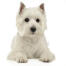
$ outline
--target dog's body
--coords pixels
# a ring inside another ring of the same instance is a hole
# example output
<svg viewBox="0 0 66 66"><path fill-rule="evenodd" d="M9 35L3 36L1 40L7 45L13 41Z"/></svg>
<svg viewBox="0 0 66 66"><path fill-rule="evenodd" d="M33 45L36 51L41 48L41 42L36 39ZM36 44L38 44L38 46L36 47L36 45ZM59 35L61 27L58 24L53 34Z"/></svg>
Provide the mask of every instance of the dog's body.
<svg viewBox="0 0 66 66"><path fill-rule="evenodd" d="M20 11L18 15L17 16L16 20L17 22L16 23L18 31L18 32L14 39L13 38L12 47L12 52L9 54L8 59L17 61L18 62L27 62L27 59L34 58L38 58L42 61L49 62L47 61L52 61L54 59L54 55L49 51L46 40L44 34L44 32L46 28L46 19L44 11L43 13L44 9L43 4L39 6L41 7L33 8L25 8L24 4L21 3Z"/></svg>

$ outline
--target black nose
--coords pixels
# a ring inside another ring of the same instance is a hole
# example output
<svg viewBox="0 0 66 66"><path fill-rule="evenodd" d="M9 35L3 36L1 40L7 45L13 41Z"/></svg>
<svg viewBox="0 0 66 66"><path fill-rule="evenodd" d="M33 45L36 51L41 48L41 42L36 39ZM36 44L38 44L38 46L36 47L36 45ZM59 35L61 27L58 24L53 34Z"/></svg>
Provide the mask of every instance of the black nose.
<svg viewBox="0 0 66 66"><path fill-rule="evenodd" d="M31 30L33 32L37 31L36 30L36 28L35 27L31 27L30 31Z"/></svg>

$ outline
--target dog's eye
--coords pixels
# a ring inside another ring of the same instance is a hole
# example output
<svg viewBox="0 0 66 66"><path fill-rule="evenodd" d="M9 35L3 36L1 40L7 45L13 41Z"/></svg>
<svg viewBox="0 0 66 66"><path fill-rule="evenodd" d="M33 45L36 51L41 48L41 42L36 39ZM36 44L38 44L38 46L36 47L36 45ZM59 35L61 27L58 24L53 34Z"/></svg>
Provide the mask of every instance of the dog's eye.
<svg viewBox="0 0 66 66"><path fill-rule="evenodd" d="M39 24L40 21L39 17L38 19L37 17L36 22L38 22Z"/></svg>
<svg viewBox="0 0 66 66"><path fill-rule="evenodd" d="M25 22L29 22L29 18L25 18Z"/></svg>

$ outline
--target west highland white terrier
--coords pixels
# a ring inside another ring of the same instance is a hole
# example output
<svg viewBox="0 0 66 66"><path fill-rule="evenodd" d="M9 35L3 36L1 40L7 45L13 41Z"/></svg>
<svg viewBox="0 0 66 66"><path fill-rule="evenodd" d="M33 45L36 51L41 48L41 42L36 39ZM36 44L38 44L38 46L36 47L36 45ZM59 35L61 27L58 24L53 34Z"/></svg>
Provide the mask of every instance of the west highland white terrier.
<svg viewBox="0 0 66 66"><path fill-rule="evenodd" d="M8 59L11 60L17 61L17 62L21 63L25 63L29 60L27 59L37 58L42 61L44 62L48 62L52 61L55 57L54 56L50 51L47 45L47 42L44 35L44 32L46 28L46 18L45 13L44 4L41 4L39 7L27 8L25 6L22 2L20 6L19 12L16 18L16 22L17 30L18 30L17 34L14 38L12 44L12 50L8 56Z"/></svg>

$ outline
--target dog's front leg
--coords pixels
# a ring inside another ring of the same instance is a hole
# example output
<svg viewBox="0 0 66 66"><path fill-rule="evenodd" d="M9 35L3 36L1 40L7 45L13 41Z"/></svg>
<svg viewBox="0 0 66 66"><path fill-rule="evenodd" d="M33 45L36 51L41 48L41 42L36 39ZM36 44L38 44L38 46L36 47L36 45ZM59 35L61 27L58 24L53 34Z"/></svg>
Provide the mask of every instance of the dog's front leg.
<svg viewBox="0 0 66 66"><path fill-rule="evenodd" d="M40 56L40 61L46 62L50 62L50 61L54 60L55 56L50 52L48 48L45 47Z"/></svg>
<svg viewBox="0 0 66 66"><path fill-rule="evenodd" d="M27 62L27 58L25 54L19 51L13 51L9 54L8 58L9 60L13 60L18 62L19 63L26 63Z"/></svg>

